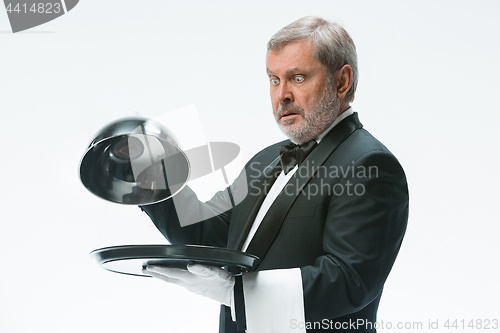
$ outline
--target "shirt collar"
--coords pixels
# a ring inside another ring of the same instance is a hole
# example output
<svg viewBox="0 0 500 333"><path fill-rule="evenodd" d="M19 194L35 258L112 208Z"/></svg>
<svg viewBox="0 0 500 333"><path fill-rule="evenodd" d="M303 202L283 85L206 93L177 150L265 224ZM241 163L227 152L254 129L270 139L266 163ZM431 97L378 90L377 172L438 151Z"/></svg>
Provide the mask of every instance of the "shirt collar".
<svg viewBox="0 0 500 333"><path fill-rule="evenodd" d="M346 118L354 113L354 112L351 106L348 109L338 116L330 126L329 128L315 138L315 141L318 143L339 123Z"/></svg>

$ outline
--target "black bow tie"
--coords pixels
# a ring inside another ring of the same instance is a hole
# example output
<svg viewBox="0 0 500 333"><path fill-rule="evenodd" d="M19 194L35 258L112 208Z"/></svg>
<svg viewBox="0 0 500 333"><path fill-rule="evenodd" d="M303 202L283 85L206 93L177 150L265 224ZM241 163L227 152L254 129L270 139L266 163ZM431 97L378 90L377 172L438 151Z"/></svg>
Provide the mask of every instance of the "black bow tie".
<svg viewBox="0 0 500 333"><path fill-rule="evenodd" d="M282 146L280 152L280 156L282 168L285 173L286 174L293 169L296 165L300 165L305 159L308 155L317 145L316 140L312 140L303 144L297 145L293 143L286 144Z"/></svg>

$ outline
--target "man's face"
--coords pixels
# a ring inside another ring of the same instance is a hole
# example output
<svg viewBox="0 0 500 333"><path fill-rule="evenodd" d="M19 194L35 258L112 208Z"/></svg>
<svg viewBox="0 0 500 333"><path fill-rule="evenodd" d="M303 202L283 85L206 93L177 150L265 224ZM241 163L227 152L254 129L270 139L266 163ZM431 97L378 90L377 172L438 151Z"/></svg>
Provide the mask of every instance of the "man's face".
<svg viewBox="0 0 500 333"><path fill-rule="evenodd" d="M314 57L314 46L312 42L306 41L300 41L288 44L278 50L270 51L267 56L267 71L270 81L270 92L274 116L281 130L294 142L299 144L312 140L328 128L333 122L338 112L338 105L333 83L328 80L327 68Z"/></svg>

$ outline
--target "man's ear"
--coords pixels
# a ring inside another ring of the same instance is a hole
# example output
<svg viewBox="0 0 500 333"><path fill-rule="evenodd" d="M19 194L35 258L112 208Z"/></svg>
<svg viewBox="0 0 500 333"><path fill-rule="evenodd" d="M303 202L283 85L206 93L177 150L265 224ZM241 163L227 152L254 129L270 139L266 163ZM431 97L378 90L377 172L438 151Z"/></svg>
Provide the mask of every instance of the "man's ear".
<svg viewBox="0 0 500 333"><path fill-rule="evenodd" d="M339 69L335 74L335 86L337 90L337 96L339 99L343 99L345 97L349 90L352 84L353 76L352 69L350 65L345 65Z"/></svg>

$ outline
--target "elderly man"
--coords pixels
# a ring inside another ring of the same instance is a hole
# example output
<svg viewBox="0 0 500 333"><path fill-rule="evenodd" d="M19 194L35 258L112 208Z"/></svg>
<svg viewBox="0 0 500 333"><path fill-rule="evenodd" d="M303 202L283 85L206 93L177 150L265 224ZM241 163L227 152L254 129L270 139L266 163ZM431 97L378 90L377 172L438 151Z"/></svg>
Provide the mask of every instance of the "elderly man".
<svg viewBox="0 0 500 333"><path fill-rule="evenodd" d="M192 264L187 270L154 266L146 267L150 274L165 281L175 283L222 303L220 332L320 332L334 330L365 332L375 332L377 310L384 284L398 253L406 228L408 212L408 193L405 175L398 161L385 147L363 128L350 104L354 98L358 75L356 50L352 39L340 25L315 17L305 17L287 26L274 35L268 44L267 67L273 111L277 124L290 140L275 144L261 151L248 162L242 175L228 188L206 203L199 203L193 198L174 205L171 200L143 207L160 231L174 244L200 244L224 247L257 255L261 260L256 269L235 278L222 269ZM208 210L216 213L202 222L181 227L180 216L192 210ZM244 198L235 198L242 187L251 189ZM236 201L235 207L222 203Z"/></svg>

